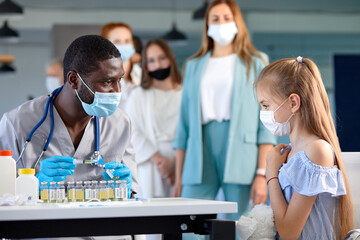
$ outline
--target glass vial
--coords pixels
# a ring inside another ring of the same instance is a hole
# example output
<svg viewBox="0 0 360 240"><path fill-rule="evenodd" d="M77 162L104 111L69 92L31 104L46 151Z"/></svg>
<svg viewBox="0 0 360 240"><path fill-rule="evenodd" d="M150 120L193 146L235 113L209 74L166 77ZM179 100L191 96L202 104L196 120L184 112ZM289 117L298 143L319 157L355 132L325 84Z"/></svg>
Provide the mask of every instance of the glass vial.
<svg viewBox="0 0 360 240"><path fill-rule="evenodd" d="M83 182L81 181L76 181L75 191L76 193L76 201L79 202L83 202L84 200L84 195Z"/></svg>
<svg viewBox="0 0 360 240"><path fill-rule="evenodd" d="M46 182L41 182L40 193L40 199L43 200L44 203L48 203L49 201L49 190L48 183Z"/></svg>
<svg viewBox="0 0 360 240"><path fill-rule="evenodd" d="M119 201L121 200L120 195L120 180L116 180L114 183L114 199L115 201Z"/></svg>
<svg viewBox="0 0 360 240"><path fill-rule="evenodd" d="M108 199L108 189L106 183L106 181L102 180L101 182L100 180L99 189L99 200L102 201L107 201Z"/></svg>
<svg viewBox="0 0 360 240"><path fill-rule="evenodd" d="M90 200L92 198L91 193L92 189L91 185L91 181L84 181L84 187L85 201Z"/></svg>
<svg viewBox="0 0 360 240"><path fill-rule="evenodd" d="M114 199L114 182L113 180L109 180L107 183L108 187L108 198L113 201Z"/></svg>
<svg viewBox="0 0 360 240"><path fill-rule="evenodd" d="M75 202L75 183L73 181L69 181L71 182L68 182L67 190L68 202Z"/></svg>
<svg viewBox="0 0 360 240"><path fill-rule="evenodd" d="M127 181L125 180L121 180L120 183L120 199L123 200L127 200L128 198L127 183Z"/></svg>
<svg viewBox="0 0 360 240"><path fill-rule="evenodd" d="M56 203L56 182L50 182L49 193L49 202L52 203Z"/></svg>
<svg viewBox="0 0 360 240"><path fill-rule="evenodd" d="M65 200L65 189L64 182L62 181L60 182L58 182L56 188L56 201L59 203L63 203Z"/></svg>
<svg viewBox="0 0 360 240"><path fill-rule="evenodd" d="M94 180L90 182L92 183L91 187L91 198L94 199L99 199L98 183L98 181Z"/></svg>

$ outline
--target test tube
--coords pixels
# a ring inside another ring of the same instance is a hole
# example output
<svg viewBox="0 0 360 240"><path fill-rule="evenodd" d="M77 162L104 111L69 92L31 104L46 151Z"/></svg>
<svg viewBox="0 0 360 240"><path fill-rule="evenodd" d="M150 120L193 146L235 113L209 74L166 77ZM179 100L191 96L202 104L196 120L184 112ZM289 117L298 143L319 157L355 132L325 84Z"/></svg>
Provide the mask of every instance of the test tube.
<svg viewBox="0 0 360 240"><path fill-rule="evenodd" d="M108 197L108 198L113 201L114 199L114 182L113 180L109 180L107 183L108 187L108 194L109 192Z"/></svg>
<svg viewBox="0 0 360 240"><path fill-rule="evenodd" d="M68 182L67 190L68 200L70 202L74 202L75 200L75 183L73 181L69 181L71 182Z"/></svg>
<svg viewBox="0 0 360 240"><path fill-rule="evenodd" d="M56 182L50 182L49 193L49 202L52 203L56 203Z"/></svg>
<svg viewBox="0 0 360 240"><path fill-rule="evenodd" d="M59 181L56 187L56 201L59 203L63 203L65 200L65 190L64 183L62 180L60 183Z"/></svg>
<svg viewBox="0 0 360 240"><path fill-rule="evenodd" d="M49 201L49 192L48 183L46 182L41 182L40 193L40 199L43 200L44 203L48 203Z"/></svg>
<svg viewBox="0 0 360 240"><path fill-rule="evenodd" d="M98 181L94 180L90 182L92 183L91 187L91 198L95 199L99 199L99 192L98 185Z"/></svg>
<svg viewBox="0 0 360 240"><path fill-rule="evenodd" d="M92 190L91 185L91 181L84 181L84 189L85 197L85 201L88 200L90 200L92 197L91 192Z"/></svg>
<svg viewBox="0 0 360 240"><path fill-rule="evenodd" d="M108 189L106 185L106 181L102 180L101 182L100 180L99 189L99 200L102 201L107 201L108 199Z"/></svg>
<svg viewBox="0 0 360 240"><path fill-rule="evenodd" d="M84 200L84 191L82 183L84 182L80 181L76 181L75 191L76 195L76 197L75 197L77 202L83 202Z"/></svg>

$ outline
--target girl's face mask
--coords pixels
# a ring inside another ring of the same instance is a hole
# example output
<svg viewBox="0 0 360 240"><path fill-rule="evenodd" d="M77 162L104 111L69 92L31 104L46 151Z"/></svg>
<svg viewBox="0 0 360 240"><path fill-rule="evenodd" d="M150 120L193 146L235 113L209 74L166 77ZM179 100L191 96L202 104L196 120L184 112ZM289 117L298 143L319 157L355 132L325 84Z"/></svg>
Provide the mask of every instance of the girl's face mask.
<svg viewBox="0 0 360 240"><path fill-rule="evenodd" d="M294 115L294 113L290 116L286 122L282 123L280 123L276 122L274 115L277 110L289 99L287 98L284 102L277 107L274 111L260 111L260 119L265 127L274 135L276 136L280 136L289 135L291 130L290 125L290 120Z"/></svg>

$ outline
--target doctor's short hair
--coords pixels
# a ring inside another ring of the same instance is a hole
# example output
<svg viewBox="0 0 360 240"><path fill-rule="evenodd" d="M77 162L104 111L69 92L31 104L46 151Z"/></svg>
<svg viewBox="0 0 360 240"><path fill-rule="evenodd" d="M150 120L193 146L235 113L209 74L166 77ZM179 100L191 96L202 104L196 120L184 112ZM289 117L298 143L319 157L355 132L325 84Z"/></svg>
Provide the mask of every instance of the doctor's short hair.
<svg viewBox="0 0 360 240"><path fill-rule="evenodd" d="M113 58L117 58L121 57L120 53L114 45L110 41L105 38L98 35L86 35L78 38L73 41L67 49L64 58L63 62L64 68L64 81L67 82L67 73L70 71L74 71L78 73L83 76L87 76L91 73L99 69L99 63L106 60Z"/></svg>

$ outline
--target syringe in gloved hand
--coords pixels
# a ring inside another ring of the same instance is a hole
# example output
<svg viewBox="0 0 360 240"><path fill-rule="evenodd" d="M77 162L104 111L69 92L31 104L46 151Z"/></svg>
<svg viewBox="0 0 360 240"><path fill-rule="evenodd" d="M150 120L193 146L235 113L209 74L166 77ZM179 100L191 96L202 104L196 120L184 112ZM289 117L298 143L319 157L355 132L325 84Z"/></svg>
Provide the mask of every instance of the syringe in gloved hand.
<svg viewBox="0 0 360 240"><path fill-rule="evenodd" d="M85 164L97 166L100 165L104 165L104 161L101 157L101 159L88 159L84 160L76 159L74 158L73 164L77 164L75 165L81 164Z"/></svg>
<svg viewBox="0 0 360 240"><path fill-rule="evenodd" d="M80 164L84 164L96 166L101 168L105 168L104 159L100 158L101 159L85 159L87 160L74 159L73 164L77 164L76 165ZM109 177L113 180L117 180L120 178L118 177L114 177L113 175L114 169L107 169L105 170Z"/></svg>

